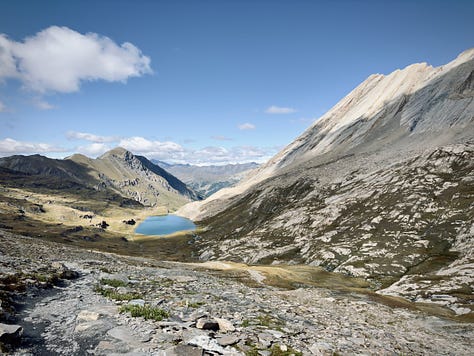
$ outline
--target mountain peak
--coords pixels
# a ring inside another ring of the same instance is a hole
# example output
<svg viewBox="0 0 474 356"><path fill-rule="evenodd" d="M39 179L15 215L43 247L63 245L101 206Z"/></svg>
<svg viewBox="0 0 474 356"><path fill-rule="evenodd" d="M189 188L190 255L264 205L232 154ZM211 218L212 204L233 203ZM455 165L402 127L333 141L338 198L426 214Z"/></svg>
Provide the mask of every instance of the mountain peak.
<svg viewBox="0 0 474 356"><path fill-rule="evenodd" d="M129 151L122 147L117 147L115 148L110 150L103 154L100 158L104 158L112 156L116 156L120 157L125 156L133 156L133 154Z"/></svg>

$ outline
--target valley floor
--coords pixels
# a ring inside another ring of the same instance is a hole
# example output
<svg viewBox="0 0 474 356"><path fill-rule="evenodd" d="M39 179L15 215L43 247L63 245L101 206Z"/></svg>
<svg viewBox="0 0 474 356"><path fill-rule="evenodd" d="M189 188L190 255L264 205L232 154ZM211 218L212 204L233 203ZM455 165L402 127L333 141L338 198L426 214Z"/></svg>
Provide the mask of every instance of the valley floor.
<svg viewBox="0 0 474 356"><path fill-rule="evenodd" d="M337 354L404 355L472 355L474 335L474 324L458 322L402 308L394 308L371 301L366 295L314 287L305 285L292 290L263 285L261 275L255 271L251 272L247 282L239 276L205 269L196 264L175 263L96 252L0 231L0 295L2 302L0 309L0 331L4 324L17 324L23 328L23 334L17 346L4 345L5 349L15 355L80 355L84 354L107 355L113 354L154 355L329 355ZM132 312L143 316L132 317Z"/></svg>

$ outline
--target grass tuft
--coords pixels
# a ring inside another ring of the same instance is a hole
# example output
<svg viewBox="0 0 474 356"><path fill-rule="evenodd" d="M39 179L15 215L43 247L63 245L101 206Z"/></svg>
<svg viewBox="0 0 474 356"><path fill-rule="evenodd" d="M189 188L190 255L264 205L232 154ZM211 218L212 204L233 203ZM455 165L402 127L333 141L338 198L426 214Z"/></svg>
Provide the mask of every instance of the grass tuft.
<svg viewBox="0 0 474 356"><path fill-rule="evenodd" d="M127 301L135 299L140 299L143 297L138 293L118 293L117 291L109 289L105 289L98 285L94 288L95 292L100 294L105 297L108 298L119 301Z"/></svg>
<svg viewBox="0 0 474 356"><path fill-rule="evenodd" d="M147 320L149 319L157 321L161 321L165 318L169 317L169 313L162 309L161 308L153 307L147 305L143 306L137 305L124 305L120 307L120 313L130 312L132 317L142 317Z"/></svg>
<svg viewBox="0 0 474 356"><path fill-rule="evenodd" d="M104 278L102 279L101 279L100 283L104 285L108 285L116 288L119 287L123 287L127 286L127 283L123 281L115 279L110 279Z"/></svg>

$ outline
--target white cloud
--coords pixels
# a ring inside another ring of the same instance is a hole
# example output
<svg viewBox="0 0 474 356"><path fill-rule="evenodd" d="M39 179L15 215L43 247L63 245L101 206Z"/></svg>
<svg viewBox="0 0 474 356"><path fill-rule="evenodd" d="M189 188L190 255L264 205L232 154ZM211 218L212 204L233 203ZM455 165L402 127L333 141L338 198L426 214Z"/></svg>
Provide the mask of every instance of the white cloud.
<svg viewBox="0 0 474 356"><path fill-rule="evenodd" d="M35 143L18 141L10 138L6 138L0 141L0 156L5 156L17 154L32 154L41 153L64 152L68 151L63 148L57 147L49 144L43 143Z"/></svg>
<svg viewBox="0 0 474 356"><path fill-rule="evenodd" d="M68 139L75 140L83 140L92 142L97 143L101 143L114 142L119 140L119 138L115 136L102 136L89 133L80 132L74 131L69 131L66 135Z"/></svg>
<svg viewBox="0 0 474 356"><path fill-rule="evenodd" d="M249 123L243 123L245 124L241 124L237 127L241 130L252 130L256 128L257 127L253 124Z"/></svg>
<svg viewBox="0 0 474 356"><path fill-rule="evenodd" d="M210 146L186 154L183 161L176 161L176 163L189 163L197 165L215 165L230 164L252 162L256 162L260 163L266 161L273 156L276 152L274 148L262 148L251 146L240 146L229 148Z"/></svg>
<svg viewBox="0 0 474 356"><path fill-rule="evenodd" d="M292 108L287 107L269 106L265 111L265 113L270 114L290 114L296 112L296 110Z"/></svg>
<svg viewBox="0 0 474 356"><path fill-rule="evenodd" d="M92 144L85 146L80 146L76 148L75 152L77 152L83 154L87 156L95 157L99 156L113 148L103 143L92 143Z"/></svg>
<svg viewBox="0 0 474 356"><path fill-rule="evenodd" d="M42 93L49 92L74 92L79 90L81 82L86 81L103 80L111 82L125 82L128 78L141 76L152 72L150 65L150 58L143 55L139 49L129 42L118 45L109 38L95 33L82 34L66 27L52 26L20 42L10 40L4 34L0 34L0 79L15 78L21 80L26 88Z"/></svg>
<svg viewBox="0 0 474 356"><path fill-rule="evenodd" d="M33 101L34 106L41 110L50 110L55 108L55 106L39 98L38 98Z"/></svg>
<svg viewBox="0 0 474 356"><path fill-rule="evenodd" d="M238 146L229 148L216 146L209 146L198 149L185 148L175 142L169 141L160 142L151 140L141 137L134 137L124 138L119 141L107 142L103 140L100 142L93 142L93 140L100 141L103 136L76 132L70 132L75 136L92 143L75 147L62 148L54 146L50 144L23 142L8 138L0 140L0 156L7 156L17 154L33 154L38 153L57 156L55 153L62 153L66 154L79 153L95 158L115 147L120 146L138 155L142 155L150 159L156 159L176 163L181 163L199 165L216 165L241 163L250 162L256 162L260 163L266 161L279 151L282 147L270 147Z"/></svg>
<svg viewBox="0 0 474 356"><path fill-rule="evenodd" d="M256 162L262 162L267 160L279 150L273 147L269 148L262 148L250 146L241 146L229 148L214 146L209 146L199 149L187 149L176 143L171 141L154 141L141 137L130 137L121 140L118 145L130 151L135 154L139 154L151 159L155 159L177 163L186 163L200 165L217 164L240 163L255 161Z"/></svg>
<svg viewBox="0 0 474 356"><path fill-rule="evenodd" d="M185 150L182 146L174 142L170 141L166 141L162 142L158 141L153 141L146 139L142 137L131 137L129 138L125 138L120 141L118 145L134 153L141 154L151 158L160 159L164 159L168 158L175 159L180 159L184 156Z"/></svg>

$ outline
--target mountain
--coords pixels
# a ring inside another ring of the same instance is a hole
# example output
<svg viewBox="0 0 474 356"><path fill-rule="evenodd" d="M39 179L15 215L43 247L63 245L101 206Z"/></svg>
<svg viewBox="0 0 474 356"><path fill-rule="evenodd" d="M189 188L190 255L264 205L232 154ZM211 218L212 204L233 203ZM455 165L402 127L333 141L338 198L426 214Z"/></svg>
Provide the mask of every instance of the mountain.
<svg viewBox="0 0 474 356"><path fill-rule="evenodd" d="M8 170L10 175L15 173L26 175L22 177L24 184L37 186L41 181L43 187L47 187L60 189L64 185L70 188L71 184L81 188L91 188L95 191L107 191L111 193L137 202L145 206L152 206L163 205L173 210L189 201L200 199L197 193L190 189L178 179L158 166L148 161L145 157L137 156L122 148L115 148L95 160L82 155L76 154L63 160L52 159L38 155L26 156L15 156L0 158L0 165L4 170Z"/></svg>
<svg viewBox="0 0 474 356"><path fill-rule="evenodd" d="M207 228L195 242L202 260L221 259L254 263L300 263L321 266L328 270L366 278L383 293L398 295L418 301L429 300L448 305L459 314L472 312L472 298L474 247L474 48L461 54L453 61L441 67L432 67L426 64L415 64L387 75L372 75L344 98L299 137L253 174L233 188L224 189L202 202L188 204L179 210L179 214L192 218Z"/></svg>
<svg viewBox="0 0 474 356"><path fill-rule="evenodd" d="M232 164L222 165L215 165L199 166L187 164L170 164L162 161L152 160L152 162L158 165L177 177L188 186L205 198L213 194L223 188L233 186L246 176L250 171L258 167L257 163Z"/></svg>

